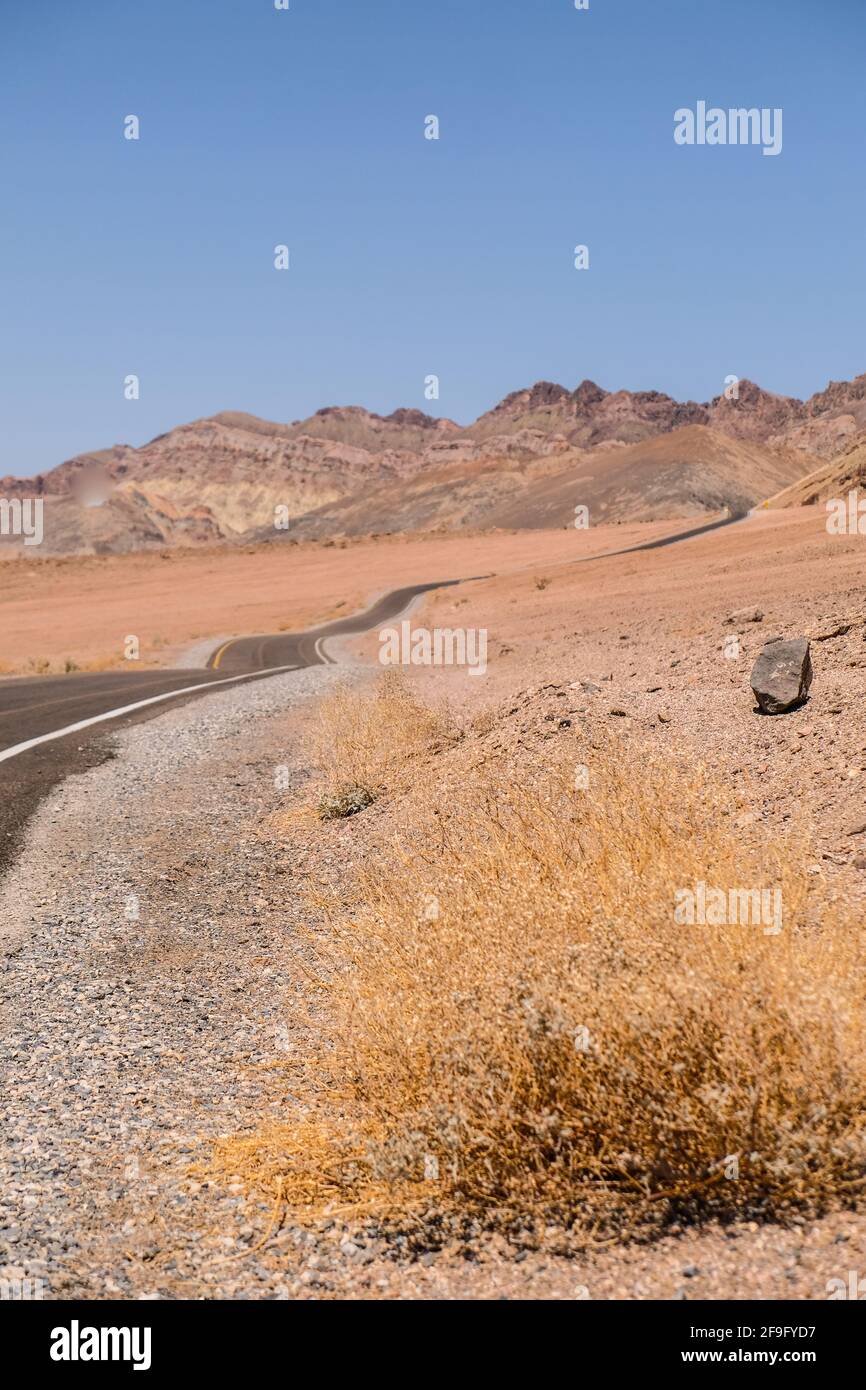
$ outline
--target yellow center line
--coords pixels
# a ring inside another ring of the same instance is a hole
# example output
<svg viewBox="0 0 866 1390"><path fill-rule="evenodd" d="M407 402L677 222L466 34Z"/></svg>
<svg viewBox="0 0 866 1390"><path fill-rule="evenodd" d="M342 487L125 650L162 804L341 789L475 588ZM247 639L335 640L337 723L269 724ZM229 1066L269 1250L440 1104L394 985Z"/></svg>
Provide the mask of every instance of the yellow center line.
<svg viewBox="0 0 866 1390"><path fill-rule="evenodd" d="M225 642L214 657L211 669L219 669L220 664L222 657L225 652L237 639L230 639L229 641Z"/></svg>

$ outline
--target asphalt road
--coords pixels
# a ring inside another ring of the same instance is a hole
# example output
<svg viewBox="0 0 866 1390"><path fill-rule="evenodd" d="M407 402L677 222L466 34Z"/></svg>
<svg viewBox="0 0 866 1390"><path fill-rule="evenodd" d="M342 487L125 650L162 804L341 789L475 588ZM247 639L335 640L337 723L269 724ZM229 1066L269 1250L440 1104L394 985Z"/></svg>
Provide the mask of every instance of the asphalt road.
<svg viewBox="0 0 866 1390"><path fill-rule="evenodd" d="M752 513L746 511L730 513L726 516L716 520L693 527L686 531L662 538L644 542L615 552L609 552L607 556L628 554L640 551L662 548L732 525L744 519ZM607 558L599 556L589 558Z"/></svg>
<svg viewBox="0 0 866 1390"><path fill-rule="evenodd" d="M456 580L404 587L387 593L365 611L305 632L240 638L223 645L212 657L206 670L131 670L0 680L0 873L11 860L28 820L41 799L68 775L82 772L113 756L110 734L118 728L158 715L167 705L193 698L198 691L240 679L266 679L269 672L325 663L329 660L321 645L325 637L364 632L398 617L421 592L465 581Z"/></svg>
<svg viewBox="0 0 866 1390"><path fill-rule="evenodd" d="M306 666L319 664L328 659L321 651L321 642L324 637L355 634L378 627L402 613L415 597L430 590L462 583L464 579L404 587L387 593L365 611L305 632L240 638L227 642L213 654L208 664L209 670L222 676L283 666Z"/></svg>

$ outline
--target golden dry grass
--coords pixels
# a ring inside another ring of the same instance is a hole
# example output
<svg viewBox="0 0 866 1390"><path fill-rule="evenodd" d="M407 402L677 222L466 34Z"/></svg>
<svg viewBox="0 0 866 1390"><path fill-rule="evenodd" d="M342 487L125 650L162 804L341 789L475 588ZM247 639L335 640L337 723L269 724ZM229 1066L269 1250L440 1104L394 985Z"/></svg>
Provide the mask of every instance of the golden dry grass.
<svg viewBox="0 0 866 1390"><path fill-rule="evenodd" d="M221 1165L313 1212L373 1207L417 1214L444 1209L494 1219L554 1220L587 1232L602 1224L619 1231L659 1218L817 1210L857 1194L866 1174L866 962L859 923L815 900L801 843L793 840L750 851L740 843L727 795L693 769L642 757L615 741L586 749L590 789L575 791L574 766L564 761L518 783L496 771L468 786L449 819L432 817L423 853L393 853L356 881L352 904L334 904L318 933L317 1033L320 1040L291 1083L304 1102L294 1120L222 1146ZM768 936L760 925L688 926L674 921L676 893L701 881L726 888L781 888L783 931ZM387 726L363 720L342 695L329 714L334 762L366 757Z"/></svg>
<svg viewBox="0 0 866 1390"><path fill-rule="evenodd" d="M338 800L361 788L373 801L386 790L402 785L416 759L434 754L459 737L446 704L434 709L418 701L400 672L386 669L370 694L342 683L333 694L322 701L310 737L312 757L319 774L317 786L323 797Z"/></svg>
<svg viewBox="0 0 866 1390"><path fill-rule="evenodd" d="M146 657L134 662L127 659L121 654L113 653L78 661L70 657L53 660L46 657L29 657L16 663L0 662L0 675L49 676L79 672L94 673L124 669L138 670L155 668L158 663Z"/></svg>

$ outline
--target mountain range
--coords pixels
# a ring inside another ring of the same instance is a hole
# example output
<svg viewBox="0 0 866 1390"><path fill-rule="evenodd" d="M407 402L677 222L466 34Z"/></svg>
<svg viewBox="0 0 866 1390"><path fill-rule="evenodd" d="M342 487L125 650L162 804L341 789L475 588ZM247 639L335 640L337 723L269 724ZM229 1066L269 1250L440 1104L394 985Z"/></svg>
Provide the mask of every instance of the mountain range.
<svg viewBox="0 0 866 1390"><path fill-rule="evenodd" d="M0 479L0 498L43 496L45 500L45 538L41 553L108 553L225 541L330 539L379 533L499 527L517 529L572 525L576 505L586 505L592 522L613 522L694 516L727 508L740 511L777 494L794 504L835 483L835 460L853 455L866 440L866 373L849 382L834 382L805 401L768 392L748 380L739 381L734 398L721 395L706 403L679 402L659 391L607 391L586 379L573 390L545 381L511 394L467 427L408 408L383 417L360 407L329 407L292 424L272 423L244 413L226 412L179 426L138 448L122 444L73 457L36 479ZM290 518L288 530L274 529L275 507Z"/></svg>

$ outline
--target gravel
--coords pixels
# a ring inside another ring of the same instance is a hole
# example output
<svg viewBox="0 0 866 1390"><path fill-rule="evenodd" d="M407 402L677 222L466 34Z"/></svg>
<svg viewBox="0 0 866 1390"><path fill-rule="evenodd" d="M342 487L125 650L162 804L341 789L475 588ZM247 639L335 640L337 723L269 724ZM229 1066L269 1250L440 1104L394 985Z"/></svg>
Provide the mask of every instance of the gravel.
<svg viewBox="0 0 866 1390"><path fill-rule="evenodd" d="M0 1056L0 1267L26 1268L26 1277L43 1279L47 1297L109 1297L198 1292L214 1278L203 1271L217 1256L248 1246L264 1215L238 1191L210 1192L205 1227L186 1173L193 1161L206 1155L208 1137L233 1131L267 1113L260 1068L288 1047L282 959L286 954L270 856L255 831L255 819L276 808L305 771L291 764L283 743L287 710L333 684L334 669L317 667L214 692L113 735L116 759L64 783L37 811L23 852L4 882L0 904L0 994L3 1022ZM223 1291L228 1294L261 1278L253 1260Z"/></svg>

